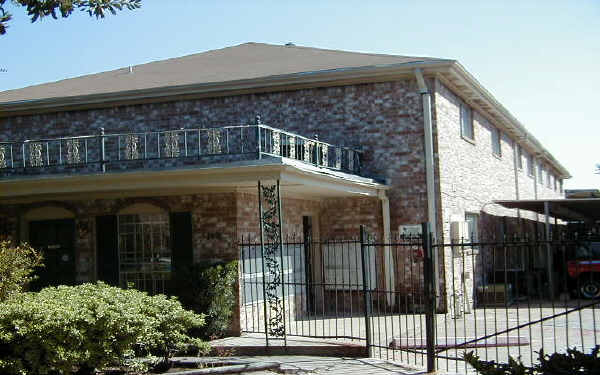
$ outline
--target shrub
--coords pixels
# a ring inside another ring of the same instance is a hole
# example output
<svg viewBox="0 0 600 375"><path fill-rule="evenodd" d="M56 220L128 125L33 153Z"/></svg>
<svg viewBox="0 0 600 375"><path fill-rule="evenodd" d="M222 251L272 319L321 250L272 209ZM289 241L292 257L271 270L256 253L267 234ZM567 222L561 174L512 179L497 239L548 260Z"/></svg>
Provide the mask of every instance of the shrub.
<svg viewBox="0 0 600 375"><path fill-rule="evenodd" d="M94 369L109 366L122 366L132 359L135 353L145 355L158 355L166 359L175 352L190 344L205 350L208 346L186 334L191 329L197 329L204 324L203 316L184 310L176 299L163 296L149 296L145 293L133 289L125 290L100 283L75 286L63 286L46 288L37 293L25 293L15 296L3 304L0 314L0 374L69 374L75 371L82 373L92 373Z"/></svg>
<svg viewBox="0 0 600 375"><path fill-rule="evenodd" d="M540 350L538 360L540 362L531 367L527 367L518 359L509 358L509 364L498 363L491 361L482 361L473 352L465 353L464 358L479 373L483 375L539 375L582 374L600 374L600 346L596 346L588 355L574 348L567 349L566 353L554 353L550 355L544 354L543 350Z"/></svg>
<svg viewBox="0 0 600 375"><path fill-rule="evenodd" d="M205 314L206 325L195 332L200 337L213 339L225 336L229 329L233 312L236 305L236 288L238 277L238 261L215 264L203 263L193 264L178 272L177 277L172 283L171 294L177 296L185 308L190 309L196 312Z"/></svg>
<svg viewBox="0 0 600 375"><path fill-rule="evenodd" d="M7 300L10 297L19 293L25 288L28 283L34 279L33 273L36 268L42 266L42 255L27 244L22 244L16 247L12 246L10 242L6 241L0 241L0 302Z"/></svg>

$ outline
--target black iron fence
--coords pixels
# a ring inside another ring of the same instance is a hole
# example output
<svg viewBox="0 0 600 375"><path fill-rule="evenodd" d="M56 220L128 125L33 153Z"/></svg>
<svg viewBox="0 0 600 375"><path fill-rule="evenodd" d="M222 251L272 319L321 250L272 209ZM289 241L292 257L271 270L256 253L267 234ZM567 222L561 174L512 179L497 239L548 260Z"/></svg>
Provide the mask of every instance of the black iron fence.
<svg viewBox="0 0 600 375"><path fill-rule="evenodd" d="M281 316L285 336L302 336L364 343L372 356L451 371L471 371L461 357L465 351L474 351L483 359L507 362L509 357L520 357L526 364L535 362L540 348L549 353L574 347L588 351L600 342L600 316L596 310L600 294L600 240L576 238L545 240L512 237L499 240L473 242L463 238L446 244L429 242L429 238L399 236L390 241L378 241L363 232L360 239L321 241L305 238L289 238L283 240L280 254L273 259L280 268L281 280L275 284L276 295L285 302ZM273 306L263 298L265 284L274 285L271 276L264 269L260 241L240 241L242 307L241 314L243 331L264 333L273 340L279 337L271 334Z"/></svg>

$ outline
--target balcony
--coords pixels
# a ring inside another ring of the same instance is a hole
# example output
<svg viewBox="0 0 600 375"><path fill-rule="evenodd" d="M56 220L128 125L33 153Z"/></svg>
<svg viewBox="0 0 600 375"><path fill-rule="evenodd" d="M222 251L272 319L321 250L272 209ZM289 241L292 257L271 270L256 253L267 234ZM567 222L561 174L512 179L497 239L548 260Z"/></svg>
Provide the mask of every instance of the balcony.
<svg viewBox="0 0 600 375"><path fill-rule="evenodd" d="M105 134L103 130L99 134L49 139L28 140L17 142L0 142L0 179L7 179L51 175L86 175L140 170L156 170L190 168L198 166L221 165L268 158L289 158L304 164L360 176L360 152L352 148L337 146L264 125L259 124L210 128L186 129L129 133Z"/></svg>

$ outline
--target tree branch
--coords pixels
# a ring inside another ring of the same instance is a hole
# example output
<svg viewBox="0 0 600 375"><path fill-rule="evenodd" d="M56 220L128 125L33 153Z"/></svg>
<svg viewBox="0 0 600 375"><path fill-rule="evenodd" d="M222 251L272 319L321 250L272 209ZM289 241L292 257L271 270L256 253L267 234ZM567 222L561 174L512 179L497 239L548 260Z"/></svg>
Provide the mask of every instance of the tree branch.
<svg viewBox="0 0 600 375"><path fill-rule="evenodd" d="M50 16L56 20L59 13L62 18L70 16L75 9L86 12L91 16L98 18L104 18L108 12L114 15L119 11L124 9L133 10L141 7L141 0L11 0L15 6L21 6L26 8L27 13L31 18L31 23L35 22L39 19ZM5 10L4 5L7 0L0 0L0 35L5 34L8 27L7 23L12 19L12 15Z"/></svg>

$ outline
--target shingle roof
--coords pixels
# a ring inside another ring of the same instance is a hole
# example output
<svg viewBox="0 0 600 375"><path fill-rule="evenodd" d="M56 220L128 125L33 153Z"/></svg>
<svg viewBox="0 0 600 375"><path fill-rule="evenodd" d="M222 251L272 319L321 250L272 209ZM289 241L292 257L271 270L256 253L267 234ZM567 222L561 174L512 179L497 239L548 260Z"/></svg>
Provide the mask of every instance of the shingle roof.
<svg viewBox="0 0 600 375"><path fill-rule="evenodd" d="M297 73L403 63L445 61L434 58L362 53L294 46L273 45L260 43L246 43L240 45L164 60L133 66L131 74L129 67L7 91L0 92L0 103L110 93L184 85L223 82Z"/></svg>

